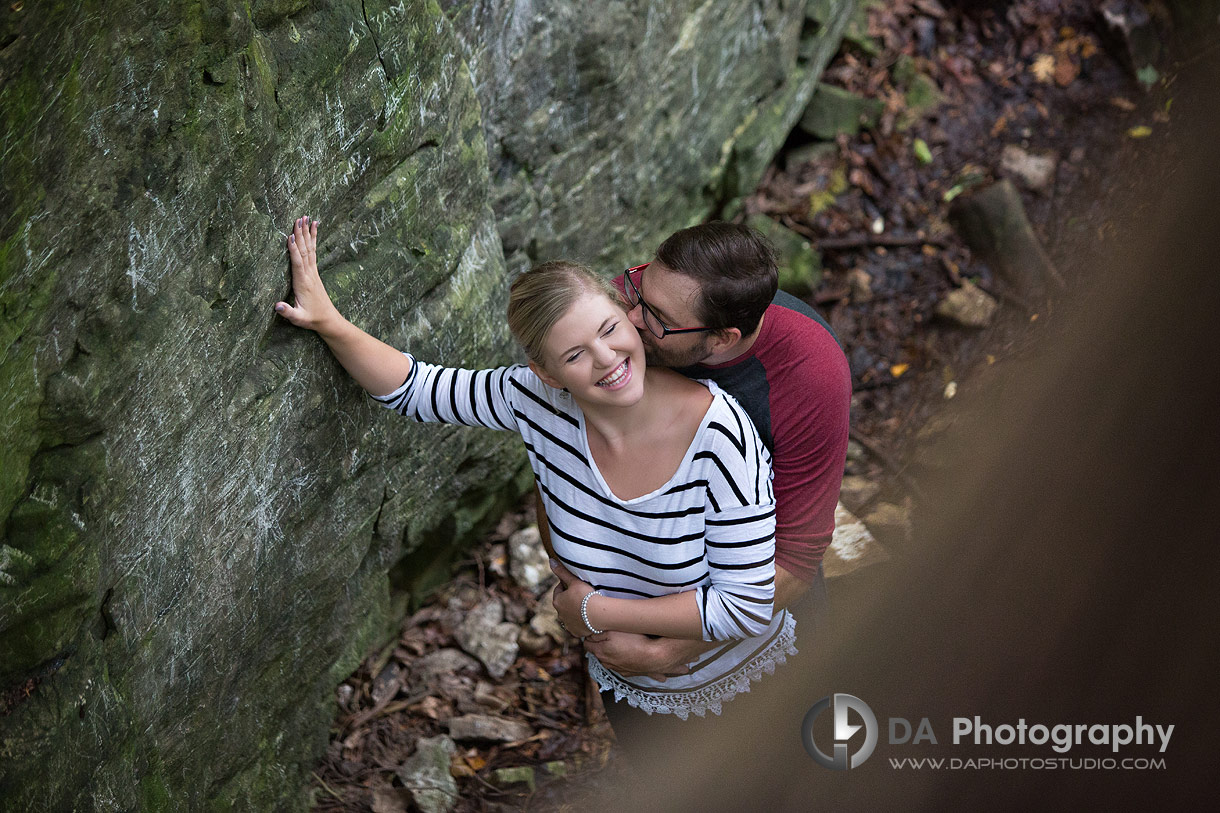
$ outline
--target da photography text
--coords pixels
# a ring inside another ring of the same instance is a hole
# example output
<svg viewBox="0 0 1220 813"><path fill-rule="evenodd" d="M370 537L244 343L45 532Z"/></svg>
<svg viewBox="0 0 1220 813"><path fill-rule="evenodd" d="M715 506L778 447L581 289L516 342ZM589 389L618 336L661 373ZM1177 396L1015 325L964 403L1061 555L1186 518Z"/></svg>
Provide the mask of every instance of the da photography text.
<svg viewBox="0 0 1220 813"><path fill-rule="evenodd" d="M801 729L802 741L811 758L824 767L840 770L858 767L871 755L883 733L889 745L951 744L955 746L1045 746L1061 756L1080 746L1106 746L1115 754L1132 747L1155 747L1160 755L1166 752L1175 727L1147 722L1138 714L1131 723L1031 723L1022 717L1014 723L985 721L982 716L953 717L949 726L935 726L929 718L888 717L883 730L870 705L851 694L836 693L815 703L804 718ZM825 723L820 736L832 747L824 750L815 735L815 721L827 710L832 711L833 739L825 737ZM949 739L942 739L947 731Z"/></svg>

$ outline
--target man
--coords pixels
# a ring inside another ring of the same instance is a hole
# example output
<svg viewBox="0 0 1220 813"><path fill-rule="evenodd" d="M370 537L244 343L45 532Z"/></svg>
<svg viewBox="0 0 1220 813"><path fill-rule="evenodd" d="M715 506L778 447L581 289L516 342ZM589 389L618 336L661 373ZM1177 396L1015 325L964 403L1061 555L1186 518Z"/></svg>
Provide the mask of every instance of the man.
<svg viewBox="0 0 1220 813"><path fill-rule="evenodd" d="M798 646L808 653L812 621L817 620L824 595L820 560L830 542L846 454L851 385L848 363L828 325L808 305L778 290L775 254L763 236L746 226L717 222L680 230L661 244L652 263L632 268L616 281L632 309L628 315L643 339L649 363L672 367L691 377L714 380L744 406L773 456L774 486L777 505L775 607L793 609L798 619ZM675 675L688 673L687 663L720 644L609 632L587 638L584 645L605 665L623 674ZM797 606L808 593L813 600Z"/></svg>

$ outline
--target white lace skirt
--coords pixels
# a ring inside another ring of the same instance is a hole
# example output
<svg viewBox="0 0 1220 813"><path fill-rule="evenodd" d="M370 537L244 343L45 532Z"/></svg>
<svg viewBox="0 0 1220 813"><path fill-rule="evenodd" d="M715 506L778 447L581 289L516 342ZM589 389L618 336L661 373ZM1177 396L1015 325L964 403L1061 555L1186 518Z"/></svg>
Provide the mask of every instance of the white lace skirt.
<svg viewBox="0 0 1220 813"><path fill-rule="evenodd" d="M774 617L766 632L759 636L728 644L705 653L693 666L691 674L669 678L664 682L645 677L624 677L604 667L592 653L586 653L590 674L603 691L612 691L616 701L626 700L630 705L648 713L672 713L684 720L692 713L702 717L709 711L719 716L723 705L740 693L748 692L752 683L761 680L765 674L772 674L777 666L786 662L788 656L797 654L794 618L785 610Z"/></svg>

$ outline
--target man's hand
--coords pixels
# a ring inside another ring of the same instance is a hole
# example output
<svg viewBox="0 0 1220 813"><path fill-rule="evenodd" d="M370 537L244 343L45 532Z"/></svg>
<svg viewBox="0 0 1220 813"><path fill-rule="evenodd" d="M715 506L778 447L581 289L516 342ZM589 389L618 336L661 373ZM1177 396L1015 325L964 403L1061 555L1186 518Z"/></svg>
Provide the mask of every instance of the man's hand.
<svg viewBox="0 0 1220 813"><path fill-rule="evenodd" d="M658 680L688 674L692 663L706 651L725 643L666 638L654 638L643 635L613 631L589 637L584 640L585 648L594 654L604 666L624 676L646 675Z"/></svg>

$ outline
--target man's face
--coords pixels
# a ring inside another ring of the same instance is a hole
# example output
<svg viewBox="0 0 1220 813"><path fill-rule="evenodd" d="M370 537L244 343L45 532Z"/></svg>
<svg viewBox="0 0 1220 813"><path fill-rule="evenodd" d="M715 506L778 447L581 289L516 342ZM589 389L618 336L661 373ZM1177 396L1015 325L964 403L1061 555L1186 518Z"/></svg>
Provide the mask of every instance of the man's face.
<svg viewBox="0 0 1220 813"><path fill-rule="evenodd" d="M666 327L673 329L701 326L696 305L699 295L699 283L654 261L633 278L643 299ZM708 332L671 334L659 340L646 324L642 306L638 304L627 315L637 328L644 345L647 362L652 365L670 367L683 367L699 363L711 355L713 334Z"/></svg>

